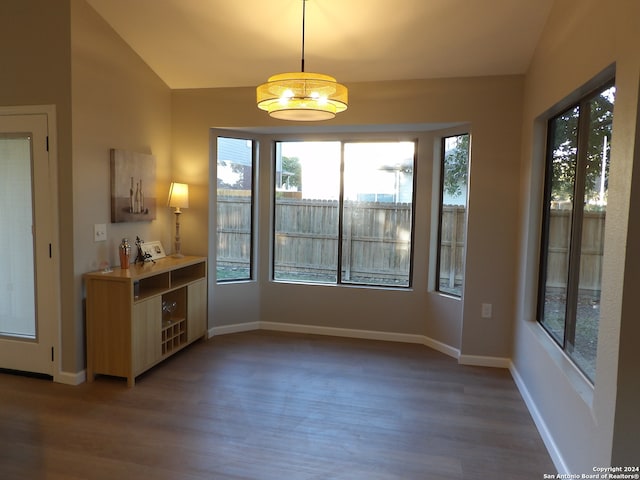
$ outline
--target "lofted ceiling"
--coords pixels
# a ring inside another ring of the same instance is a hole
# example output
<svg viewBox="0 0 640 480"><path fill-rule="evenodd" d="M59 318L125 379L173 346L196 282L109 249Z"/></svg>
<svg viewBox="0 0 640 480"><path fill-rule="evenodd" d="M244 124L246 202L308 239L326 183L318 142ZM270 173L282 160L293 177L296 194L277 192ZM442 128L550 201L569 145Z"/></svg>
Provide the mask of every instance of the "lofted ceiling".
<svg viewBox="0 0 640 480"><path fill-rule="evenodd" d="M370 81L518 74L526 72L554 0L306 0L305 71L330 74L342 83ZM86 0L163 80L171 89L257 86L273 74L300 70L302 27L302 0Z"/></svg>

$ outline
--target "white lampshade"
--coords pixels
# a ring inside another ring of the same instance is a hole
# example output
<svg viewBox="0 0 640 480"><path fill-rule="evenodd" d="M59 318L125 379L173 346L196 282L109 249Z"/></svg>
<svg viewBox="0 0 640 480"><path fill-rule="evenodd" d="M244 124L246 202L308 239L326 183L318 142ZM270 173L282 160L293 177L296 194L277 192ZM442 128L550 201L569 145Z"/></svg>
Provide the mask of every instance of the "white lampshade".
<svg viewBox="0 0 640 480"><path fill-rule="evenodd" d="M277 74L270 77L267 82L257 87L256 94L258 108L267 111L271 117L284 120L297 121L316 121L332 119L339 113L345 111L348 106L348 88L338 83L334 77L325 74L305 72L304 64L306 4L306 0L302 0L302 48L301 71Z"/></svg>
<svg viewBox="0 0 640 480"><path fill-rule="evenodd" d="M269 78L268 82L257 87L257 104L259 108L268 112L271 117L285 120L300 121L310 121L327 120L335 117L335 115L347 109L348 101L348 90L344 85L340 84L331 76L317 73L298 72L296 73L286 73L275 75Z"/></svg>
<svg viewBox="0 0 640 480"><path fill-rule="evenodd" d="M168 206L177 208L178 210L181 208L189 208L188 189L188 184L172 182L170 187L168 201Z"/></svg>

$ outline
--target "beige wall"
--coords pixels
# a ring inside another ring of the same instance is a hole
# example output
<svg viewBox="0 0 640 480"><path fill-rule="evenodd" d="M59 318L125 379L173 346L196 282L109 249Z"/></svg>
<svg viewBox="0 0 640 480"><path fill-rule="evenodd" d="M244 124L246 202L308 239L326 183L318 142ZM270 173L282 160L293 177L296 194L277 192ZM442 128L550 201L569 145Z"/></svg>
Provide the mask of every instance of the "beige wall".
<svg viewBox="0 0 640 480"><path fill-rule="evenodd" d="M634 0L604 3L597 0L558 0L555 4L526 79L522 154L522 230L513 363L527 394L556 463L570 473L592 473L593 466L636 464L638 458L637 441L632 438L639 428L637 411L638 399L637 374L640 364L638 349L619 343L620 333L637 336L638 301L626 286L638 276L638 266L634 251L625 252L627 244L637 243L636 232L628 229L638 199L630 196L632 181L637 182L637 137L638 95L640 63L637 47L640 43L640 4ZM542 179L544 160L544 127L546 112L568 95L579 95L583 85L615 62L617 91L614 117L605 244L597 370L594 388L589 385L546 336L535 322L535 307Z"/></svg>
<svg viewBox="0 0 640 480"><path fill-rule="evenodd" d="M106 261L111 265L118 265L117 246L124 236L133 241L138 234L144 240L160 240L168 253L172 247L173 217L169 208L165 207L171 175L170 170L170 135L171 107L170 90L150 69L95 12L84 0L71 0L71 23L73 143L73 203L74 287L73 316L65 318L65 356L64 369L71 372L81 371L84 367L84 335L81 275L85 272L98 269L101 262ZM156 161L156 175L157 185L154 192L158 204L156 221L112 224L110 218L110 163L109 150L114 148L155 155ZM93 230L95 223L107 224L107 242L94 242Z"/></svg>
<svg viewBox="0 0 640 480"><path fill-rule="evenodd" d="M160 209L158 220L152 223L111 225L109 214L109 148L122 148L157 155L158 197L165 198L168 190L170 158L170 91L158 78L82 0L7 0L2 2L0 21L0 49L3 73L0 77L0 105L55 105L57 118L60 278L61 302L61 370L72 375L84 369L84 322L82 312L81 273L96 268L103 259L115 264L115 244L122 236L139 234L145 238L162 240L166 247L171 247L171 214ZM101 243L93 243L93 223L107 223L109 240Z"/></svg>
<svg viewBox="0 0 640 480"><path fill-rule="evenodd" d="M75 295L73 284L74 227L72 214L73 204L71 126L71 96L70 9L69 0L3 0L0 10L0 57L1 61L0 88L0 105L55 105L57 118L59 232L61 311L63 322L61 327L64 370L75 371L77 366L73 356L78 339L74 336Z"/></svg>
<svg viewBox="0 0 640 480"><path fill-rule="evenodd" d="M415 283L412 291L378 290L339 287L300 286L269 282L269 246L270 182L268 145L262 152L260 168L258 274L259 283L212 285L210 291L210 328L257 321L375 331L427 336L472 356L509 357L515 273L516 231L522 82L522 77L489 77L483 78L349 84L351 102L349 110L331 122L331 126L343 133L358 125L417 124L469 122L473 137L469 213L469 246L464 303L430 292L427 286L427 274L435 257L429 255L432 211L433 136L422 138L418 170L414 272ZM215 173L209 170L209 131L210 127L280 129L292 124L274 121L256 108L254 88L181 90L173 92L173 156L176 175L204 189L215 184ZM207 205L196 205L191 225L184 228L186 250L202 252L208 248L201 227L208 219ZM493 303L494 317L489 320L480 318L480 303ZM210 227L208 252L214 257L213 235Z"/></svg>

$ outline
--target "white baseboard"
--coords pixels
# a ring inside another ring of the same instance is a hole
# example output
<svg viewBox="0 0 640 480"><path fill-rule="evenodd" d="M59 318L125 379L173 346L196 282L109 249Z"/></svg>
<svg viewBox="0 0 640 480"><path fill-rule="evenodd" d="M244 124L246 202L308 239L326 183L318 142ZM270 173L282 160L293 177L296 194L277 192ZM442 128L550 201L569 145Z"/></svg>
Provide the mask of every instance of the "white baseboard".
<svg viewBox="0 0 640 480"><path fill-rule="evenodd" d="M341 328L287 323L258 321L215 327L208 330L208 337L261 329L265 330L333 336L408 343L421 344L433 349L458 360L460 364L466 365L510 369L511 365L511 359L504 357L478 356L461 354L459 349L439 341L423 335Z"/></svg>
<svg viewBox="0 0 640 480"><path fill-rule="evenodd" d="M59 372L54 375L54 381L58 383L75 386L82 384L86 381L86 370L82 370L76 373L66 372Z"/></svg>
<svg viewBox="0 0 640 480"><path fill-rule="evenodd" d="M259 322L261 329L268 330L312 334L364 339L390 341L422 344L424 337L419 335L386 332L330 327L272 322Z"/></svg>
<svg viewBox="0 0 640 480"><path fill-rule="evenodd" d="M460 350L456 348L442 342L438 341L426 336L422 336L423 341L422 344L432 349L456 359L459 359L460 355Z"/></svg>
<svg viewBox="0 0 640 480"><path fill-rule="evenodd" d="M421 344L433 349L458 360L459 364L478 366L510 369L511 359L502 357L479 356L459 354L461 350L423 335L354 329L274 322L261 322L252 322L216 327L209 330L209 338L213 336L261 329L265 330L333 336L408 343Z"/></svg>
<svg viewBox="0 0 640 480"><path fill-rule="evenodd" d="M433 349L458 360L459 364L478 366L510 369L511 363L510 358L469 355L461 355L459 349L423 335L341 328L274 322L259 322L243 323L211 328L208 333L209 338L213 336L261 329L266 330L333 336L408 343L421 344Z"/></svg>
<svg viewBox="0 0 640 480"><path fill-rule="evenodd" d="M513 364L511 362L509 369L512 377L532 417L541 437L558 473L569 474L570 472L548 428L526 386L522 378Z"/></svg>
<svg viewBox="0 0 640 480"><path fill-rule="evenodd" d="M235 333L256 330L260 329L260 322L249 322L245 323L214 327L208 330L208 338L218 335L222 335Z"/></svg>
<svg viewBox="0 0 640 480"><path fill-rule="evenodd" d="M330 327L274 322L248 322L246 323L215 327L208 331L209 338L216 335L221 335L261 329L266 330L344 337L418 344L421 344L454 358L458 359L460 355L459 350L446 344L422 335L388 332Z"/></svg>
<svg viewBox="0 0 640 480"><path fill-rule="evenodd" d="M501 368L509 369L511 362L510 358L485 356L467 355L462 354L458 358L458 362L463 365L476 366L488 367Z"/></svg>

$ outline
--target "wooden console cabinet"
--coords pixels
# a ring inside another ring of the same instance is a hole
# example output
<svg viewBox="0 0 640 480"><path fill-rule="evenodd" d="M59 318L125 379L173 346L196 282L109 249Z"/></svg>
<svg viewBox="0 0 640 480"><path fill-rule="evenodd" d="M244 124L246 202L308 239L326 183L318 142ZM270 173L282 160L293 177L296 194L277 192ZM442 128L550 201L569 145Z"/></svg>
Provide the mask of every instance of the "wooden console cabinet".
<svg viewBox="0 0 640 480"><path fill-rule="evenodd" d="M97 374L125 377L129 386L133 386L137 376L201 337L205 337L207 330L207 267L206 258L186 256L182 258L166 257L151 263L133 265L128 269L116 268L107 273L98 271L85 274L86 300L87 379L91 383Z"/></svg>

